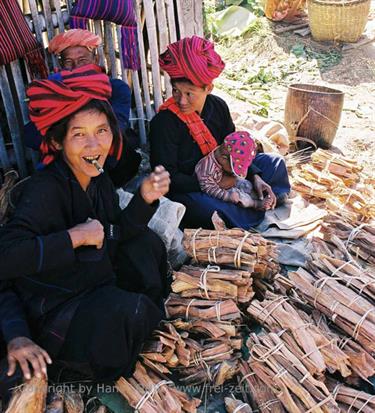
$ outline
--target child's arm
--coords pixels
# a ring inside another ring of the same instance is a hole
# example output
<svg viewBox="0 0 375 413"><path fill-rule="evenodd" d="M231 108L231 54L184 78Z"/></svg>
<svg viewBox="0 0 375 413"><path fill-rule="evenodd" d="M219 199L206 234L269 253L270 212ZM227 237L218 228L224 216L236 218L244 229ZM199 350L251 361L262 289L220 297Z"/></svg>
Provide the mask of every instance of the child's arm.
<svg viewBox="0 0 375 413"><path fill-rule="evenodd" d="M215 198L223 200L227 202L231 202L231 191L224 189L219 186L219 182L222 175L216 164L211 159L210 154L204 158L200 160L196 166L195 171L201 190L211 196Z"/></svg>

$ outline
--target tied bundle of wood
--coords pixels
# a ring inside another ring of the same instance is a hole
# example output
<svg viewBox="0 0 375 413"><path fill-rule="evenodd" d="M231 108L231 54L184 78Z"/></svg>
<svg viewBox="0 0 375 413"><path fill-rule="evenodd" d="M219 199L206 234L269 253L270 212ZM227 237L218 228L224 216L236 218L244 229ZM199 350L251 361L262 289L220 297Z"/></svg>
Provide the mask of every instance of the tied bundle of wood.
<svg viewBox="0 0 375 413"><path fill-rule="evenodd" d="M326 337L319 329L319 328L301 317L301 313L289 303L287 297L278 296L267 294L272 297L261 302L254 300L247 309L248 313L257 321L271 331L278 332L282 340L299 359L312 376L321 377L325 374L327 370L331 372L339 371L344 378L352 373L349 367L349 357L340 349L335 341Z"/></svg>
<svg viewBox="0 0 375 413"><path fill-rule="evenodd" d="M375 359L359 344L355 342L348 336L329 326L324 315L315 309L310 315L299 310L299 313L305 322L317 327L321 333L330 341L337 344L340 349L348 356L351 372L350 376L346 377L344 381L358 384L358 378L365 380L375 375ZM333 371L328 367L328 371L332 373Z"/></svg>
<svg viewBox="0 0 375 413"><path fill-rule="evenodd" d="M193 299L182 298L175 294L171 294L165 303L166 314L168 319L183 318L186 320L200 319L201 320L212 320L220 322L223 321L239 321L241 318L240 310L236 304L232 299L220 301L213 300Z"/></svg>
<svg viewBox="0 0 375 413"><path fill-rule="evenodd" d="M327 209L343 217L352 222L363 221L370 221L375 218L375 190L373 186L367 182L365 175L359 175L357 168L353 173L353 168L347 171L342 170L332 160L331 164L323 159L320 163L317 159L327 151L321 151L315 158L313 164L305 164L300 168L293 170L292 174L293 188L304 196L311 199L316 198L325 201ZM337 173L331 173L332 168ZM321 167L324 163L324 168Z"/></svg>
<svg viewBox="0 0 375 413"><path fill-rule="evenodd" d="M239 383L244 387L245 392L251 396L251 405L254 411L261 413L284 413L285 409L270 387L264 385L258 376L250 368L249 364L242 359L239 364L239 375L240 379Z"/></svg>
<svg viewBox="0 0 375 413"><path fill-rule="evenodd" d="M342 412L359 413L373 413L375 410L375 396L355 389L344 385L341 383L329 380L327 386L332 393Z"/></svg>
<svg viewBox="0 0 375 413"><path fill-rule="evenodd" d="M171 322L163 323L164 331L158 330L154 331L152 339L147 341L144 345L141 354L144 364L159 373L170 374L172 369L178 369L183 381L190 384L196 384L206 381L210 381L216 385L220 385L233 376L236 370L237 365L237 361L242 344L242 339L238 337L220 337L217 339L209 339L197 341L191 338L186 331L179 334Z"/></svg>
<svg viewBox="0 0 375 413"><path fill-rule="evenodd" d="M308 269L312 271L316 278L322 279L322 284L327 277L333 280L335 280L354 291L354 293L364 297L375 306L375 274L373 270L369 269L365 270L358 265L353 259L348 261L335 258L322 254L312 253L308 262Z"/></svg>
<svg viewBox="0 0 375 413"><path fill-rule="evenodd" d="M355 225L345 221L340 217L332 215L325 218L320 231L324 234L324 240L325 240L333 244L341 251L345 254L350 254L349 257L359 258L369 264L375 265L375 227L374 223L370 224L363 223Z"/></svg>
<svg viewBox="0 0 375 413"><path fill-rule="evenodd" d="M276 251L276 247L274 243L265 239L258 234L251 233L241 229L230 229L221 231L215 230L191 229L185 229L183 243L186 253L193 258L195 263L226 266L247 271L249 271L254 280L253 285L254 290L260 293L265 291L279 270L279 266L276 262L277 255Z"/></svg>
<svg viewBox="0 0 375 413"><path fill-rule="evenodd" d="M191 339L187 339L187 344L192 358L188 367L182 367L178 368L180 376L180 381L188 385L195 385L203 383L209 383L215 386L221 386L228 380L232 379L237 372L239 358L242 356L240 351L242 340L229 340L225 342L212 340L206 340L199 342Z"/></svg>
<svg viewBox="0 0 375 413"><path fill-rule="evenodd" d="M222 269L218 266L209 265L206 267L184 266L178 271L174 272L173 276L174 280L172 284L172 291L179 294L184 298L203 298L219 300L222 299L232 299L240 303L248 303L253 297L255 293L252 288L252 279L248 271Z"/></svg>
<svg viewBox="0 0 375 413"><path fill-rule="evenodd" d="M361 176L360 175L363 169L356 160L345 157L342 155L325 150L319 149L311 154L311 159L312 163L315 168L321 171L327 171L340 178L344 182L346 186L351 186L361 180Z"/></svg>
<svg viewBox="0 0 375 413"><path fill-rule="evenodd" d="M182 412L195 413L201 401L195 398L192 398L185 393L175 388L173 382L163 377L148 369L141 363L137 362L134 374L131 378L125 380L122 376L116 383L116 388L128 402L130 406L140 413L156 413L165 412L178 413Z"/></svg>
<svg viewBox="0 0 375 413"><path fill-rule="evenodd" d="M364 349L371 353L375 351L375 307L366 299L333 278L321 272L313 274L301 268L298 271L289 273L289 277L300 296L304 298L308 303L321 312L345 333L354 338L355 341L362 345Z"/></svg>
<svg viewBox="0 0 375 413"><path fill-rule="evenodd" d="M187 321L180 319L172 320L171 319L171 323L176 329L185 331L193 334L206 336L210 338L219 339L217 338L233 337L237 335L238 326L230 321L221 321L199 320L199 319Z"/></svg>
<svg viewBox="0 0 375 413"><path fill-rule="evenodd" d="M13 392L13 394L8 407L5 413L44 413L46 405L47 385L47 381L45 377L41 378L33 377L24 384L16 388Z"/></svg>
<svg viewBox="0 0 375 413"><path fill-rule="evenodd" d="M293 413L324 413L322 412L336 413L340 412L339 408L332 395L324 384L324 382L313 377L302 362L288 347L278 334L270 333L269 334L251 335L247 343L250 352L250 356L248 362L251 371L267 386L272 390L287 411Z"/></svg>

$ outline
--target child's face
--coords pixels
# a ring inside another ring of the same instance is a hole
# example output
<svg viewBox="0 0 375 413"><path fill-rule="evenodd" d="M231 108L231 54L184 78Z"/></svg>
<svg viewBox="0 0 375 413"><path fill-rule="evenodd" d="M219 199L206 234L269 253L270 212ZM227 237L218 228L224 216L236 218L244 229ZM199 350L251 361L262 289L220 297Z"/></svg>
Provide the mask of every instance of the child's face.
<svg viewBox="0 0 375 413"><path fill-rule="evenodd" d="M218 162L225 172L230 175L233 175L233 173L230 160L230 156L226 149L224 145L220 145L216 158Z"/></svg>

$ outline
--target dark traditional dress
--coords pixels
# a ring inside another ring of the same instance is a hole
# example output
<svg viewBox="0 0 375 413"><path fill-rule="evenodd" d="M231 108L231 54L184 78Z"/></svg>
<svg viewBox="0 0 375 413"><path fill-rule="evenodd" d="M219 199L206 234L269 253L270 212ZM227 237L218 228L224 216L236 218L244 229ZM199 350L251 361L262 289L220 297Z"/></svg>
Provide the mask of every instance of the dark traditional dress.
<svg viewBox="0 0 375 413"><path fill-rule="evenodd" d="M192 138L186 125L174 114L168 110L162 110L151 121L150 137L151 149L151 166L161 164L168 170L171 176L171 189L168 197L185 205L187 209L182 223L183 227L198 228L196 227L212 228L211 216L216 210L229 227L239 227L247 229L260 223L264 217L264 212L242 207L238 205L220 200L201 192L198 180L194 172L196 165L203 155L198 145ZM267 154L258 154L249 169L248 179L255 174L260 174L263 180L269 184L277 197L290 192L290 186L287 171L284 160L280 156ZM224 138L235 130L228 107L222 99L213 95L208 95L201 114L202 119L219 145L223 142Z"/></svg>
<svg viewBox="0 0 375 413"><path fill-rule="evenodd" d="M128 376L131 372L142 344L163 317L162 299L166 292L166 253L163 242L146 226L157 208L158 202L148 206L138 192L124 211L120 210L117 195L110 180L106 174L93 178L86 192L81 187L69 168L62 159L58 159L43 170L33 175L23 193L13 218L0 232L0 325L5 342L19 336L31 337L55 359L87 365L92 377L99 380L115 379L122 375ZM87 247L74 248L67 230L78 224L86 222L88 218L100 220L104 228L105 238L103 248Z"/></svg>

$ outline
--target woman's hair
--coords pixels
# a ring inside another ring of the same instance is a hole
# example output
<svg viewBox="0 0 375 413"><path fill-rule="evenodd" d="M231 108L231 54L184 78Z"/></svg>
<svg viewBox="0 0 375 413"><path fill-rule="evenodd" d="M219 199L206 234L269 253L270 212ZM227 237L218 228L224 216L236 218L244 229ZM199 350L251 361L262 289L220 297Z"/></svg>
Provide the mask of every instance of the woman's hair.
<svg viewBox="0 0 375 413"><path fill-rule="evenodd" d="M45 136L45 140L48 145L52 145L53 141L61 145L66 137L68 130L68 126L71 119L78 113L91 110L101 113L105 114L107 118L112 132L113 138L112 146L113 150L112 153L117 154L120 147L122 139L120 129L115 115L110 104L106 101L95 99L93 99L84 106L72 114L64 118L53 125L49 128Z"/></svg>

